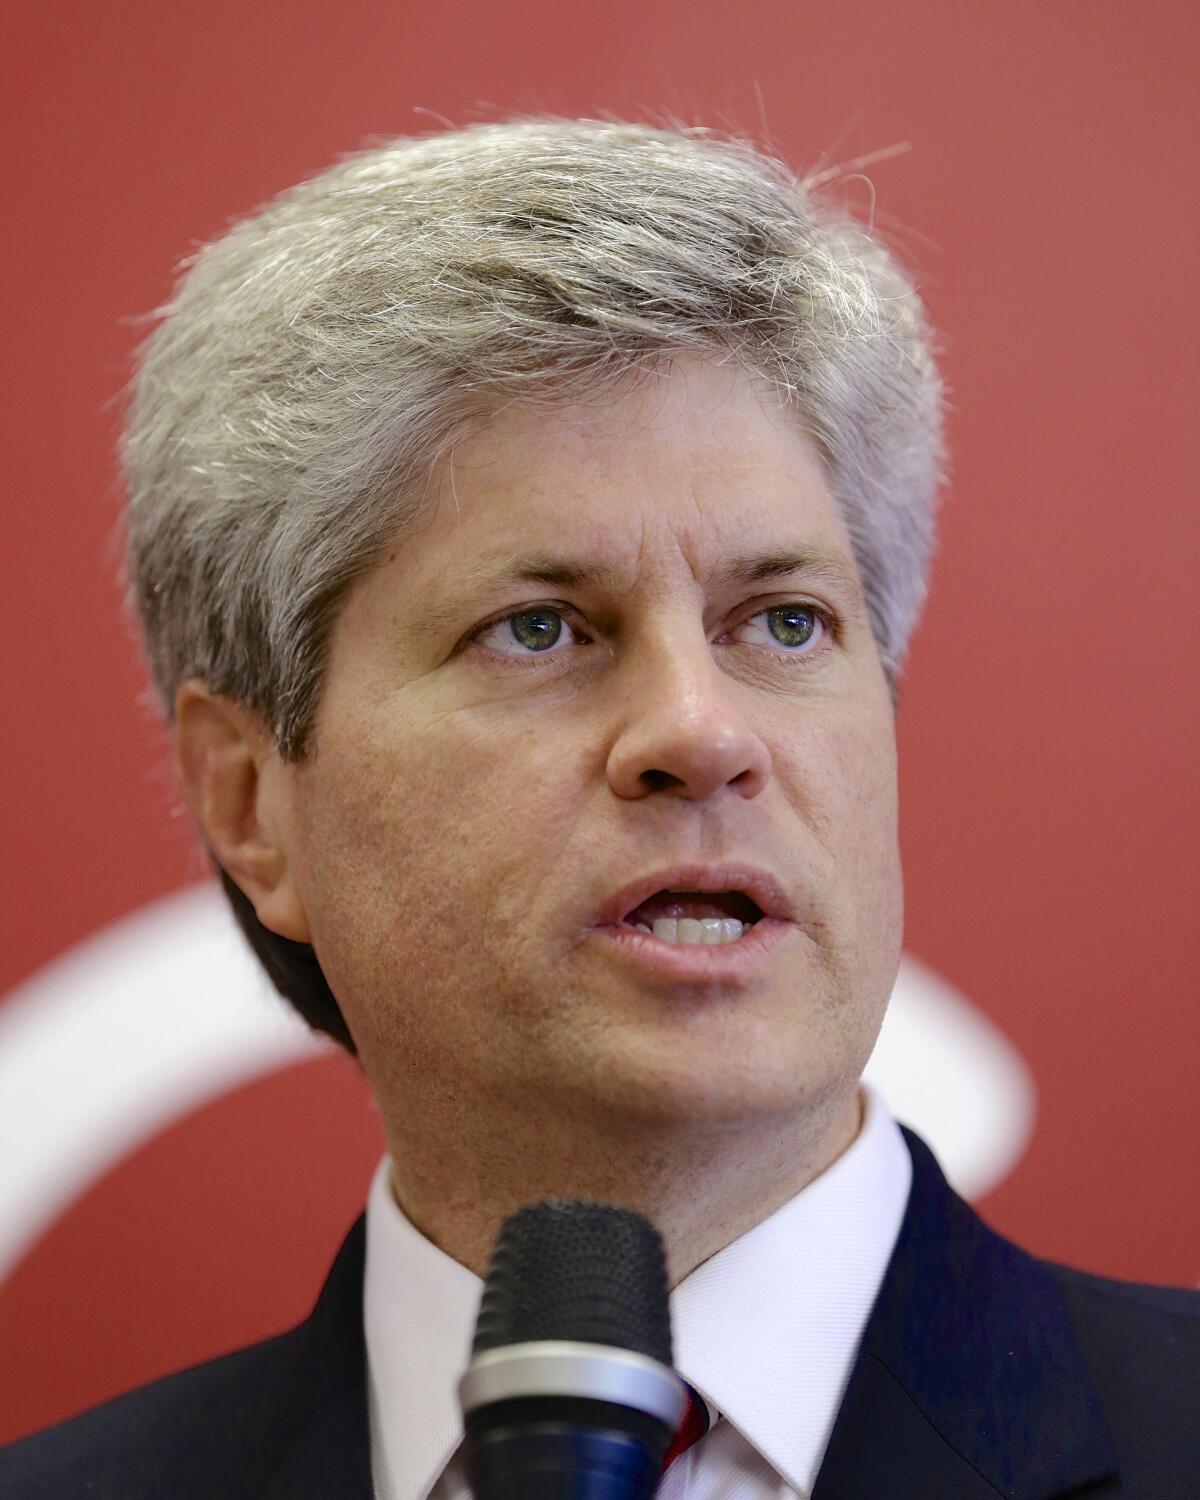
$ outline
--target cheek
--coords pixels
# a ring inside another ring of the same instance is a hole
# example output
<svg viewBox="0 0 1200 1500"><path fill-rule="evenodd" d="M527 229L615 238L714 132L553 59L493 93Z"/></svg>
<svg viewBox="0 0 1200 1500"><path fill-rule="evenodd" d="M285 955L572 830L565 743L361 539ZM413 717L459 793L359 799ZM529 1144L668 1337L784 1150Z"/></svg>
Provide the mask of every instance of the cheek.
<svg viewBox="0 0 1200 1500"><path fill-rule="evenodd" d="M345 1007L394 1007L402 992L428 995L478 983L481 970L503 971L521 939L520 914L529 910L558 846L571 837L569 759L550 735L525 734L514 739L464 714L432 716L422 726L410 714L375 723L345 721L315 759L302 795L303 821L301 889L319 957L333 990Z"/></svg>
<svg viewBox="0 0 1200 1500"><path fill-rule="evenodd" d="M903 930L903 882L899 851L897 773L892 725L889 719L885 733L852 734L847 745L846 785L848 794L842 809L846 856L846 874L851 890L849 931L853 934L855 968L882 1005L890 995L900 960Z"/></svg>
<svg viewBox="0 0 1200 1500"><path fill-rule="evenodd" d="M881 735L876 725L852 723L838 748L840 801L839 814L844 833L848 862L865 878L889 881L898 868L898 800L895 749L890 733Z"/></svg>
<svg viewBox="0 0 1200 1500"><path fill-rule="evenodd" d="M830 894L841 945L852 948L855 968L889 966L893 952L898 962L903 896L898 840L898 793L894 730L890 716L866 710L858 714L816 717L789 740L781 766L790 799L816 839L828 863Z"/></svg>

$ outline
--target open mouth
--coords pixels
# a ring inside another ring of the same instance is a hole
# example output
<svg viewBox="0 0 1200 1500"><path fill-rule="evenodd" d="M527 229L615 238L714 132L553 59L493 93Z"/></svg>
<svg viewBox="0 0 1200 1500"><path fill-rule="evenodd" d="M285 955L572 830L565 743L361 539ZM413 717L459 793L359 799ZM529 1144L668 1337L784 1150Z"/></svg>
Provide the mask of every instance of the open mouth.
<svg viewBox="0 0 1200 1500"><path fill-rule="evenodd" d="M697 892L662 890L648 898L625 915L621 924L652 935L659 940L678 945L719 944L735 942L764 916L762 909L748 896L739 891Z"/></svg>

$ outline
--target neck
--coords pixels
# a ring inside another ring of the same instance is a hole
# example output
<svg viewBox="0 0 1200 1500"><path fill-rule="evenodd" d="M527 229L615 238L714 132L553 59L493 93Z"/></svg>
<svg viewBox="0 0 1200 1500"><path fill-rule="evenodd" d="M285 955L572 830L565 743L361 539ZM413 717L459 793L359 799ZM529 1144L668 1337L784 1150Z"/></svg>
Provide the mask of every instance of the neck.
<svg viewBox="0 0 1200 1500"><path fill-rule="evenodd" d="M392 1191L410 1222L434 1244L482 1278L502 1222L518 1208L551 1196L606 1202L635 1210L650 1220L663 1236L671 1288L706 1260L772 1214L830 1166L856 1138L863 1118L860 1094L856 1089L814 1103L799 1116L698 1130L691 1124L676 1131L625 1121L552 1121L525 1107L503 1121L490 1112L474 1131L461 1119L438 1131L421 1128L391 1110L384 1118L392 1157Z"/></svg>

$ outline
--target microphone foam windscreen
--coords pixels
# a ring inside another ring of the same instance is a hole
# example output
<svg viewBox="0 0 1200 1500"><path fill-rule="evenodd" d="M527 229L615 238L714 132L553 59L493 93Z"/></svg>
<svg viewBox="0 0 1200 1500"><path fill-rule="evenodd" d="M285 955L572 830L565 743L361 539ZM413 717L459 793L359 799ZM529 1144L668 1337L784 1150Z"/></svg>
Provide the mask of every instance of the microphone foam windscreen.
<svg viewBox="0 0 1200 1500"><path fill-rule="evenodd" d="M504 1223L497 1240L485 1284L473 1348L475 1356L495 1347L541 1340L563 1340L610 1345L649 1356L670 1367L672 1356L666 1265L661 1238L652 1224L635 1212L599 1203L554 1199L522 1208Z"/></svg>

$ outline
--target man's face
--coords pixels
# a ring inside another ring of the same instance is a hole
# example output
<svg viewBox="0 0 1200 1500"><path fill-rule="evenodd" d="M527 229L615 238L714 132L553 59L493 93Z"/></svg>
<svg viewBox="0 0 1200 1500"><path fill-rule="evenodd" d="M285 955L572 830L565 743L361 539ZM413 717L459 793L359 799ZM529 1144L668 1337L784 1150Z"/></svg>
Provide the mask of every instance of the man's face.
<svg viewBox="0 0 1200 1500"><path fill-rule="evenodd" d="M811 444L763 386L733 369L688 359L658 379L577 406L506 406L441 466L436 510L352 591L333 633L312 755L289 770L293 878L319 960L344 1013L386 1120L434 1096L443 1108L489 1110L535 1098L548 1109L714 1128L795 1111L851 1089L869 1053L898 967L902 922L893 712L846 535ZM731 963L733 945L681 950L613 928L612 902L633 882L681 864L715 866L734 861L773 876L793 915L780 932ZM846 581L798 569L753 579L734 565L817 551L843 564ZM533 560L562 569L554 582L516 577Z"/></svg>

